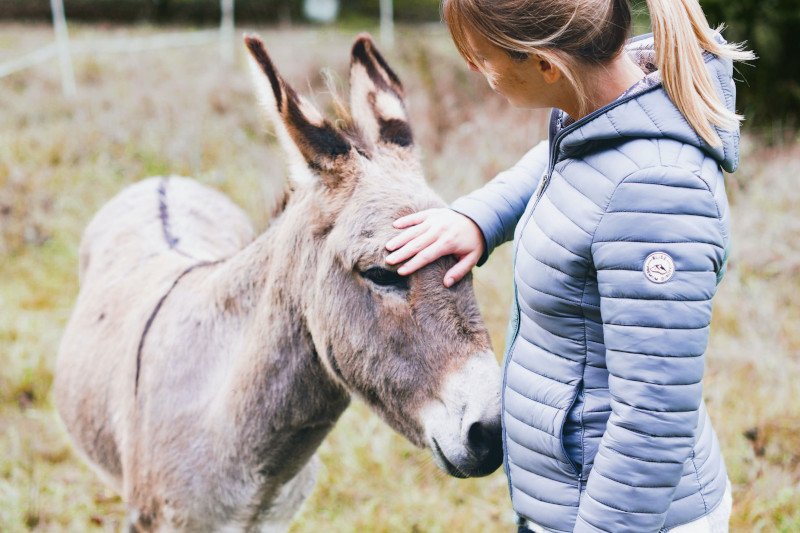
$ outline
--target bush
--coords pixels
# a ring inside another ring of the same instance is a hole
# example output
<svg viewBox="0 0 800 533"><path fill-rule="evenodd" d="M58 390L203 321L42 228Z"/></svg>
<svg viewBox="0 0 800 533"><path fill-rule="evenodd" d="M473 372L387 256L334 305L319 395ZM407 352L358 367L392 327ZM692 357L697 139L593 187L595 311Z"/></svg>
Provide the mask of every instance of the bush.
<svg viewBox="0 0 800 533"><path fill-rule="evenodd" d="M739 64L738 103L739 110L745 114L748 124L763 128L774 128L779 130L800 125L800 6L796 0L700 0L711 25L725 23L728 28L724 33L728 41L741 42L746 41L748 48L753 49L758 57L752 66Z"/></svg>

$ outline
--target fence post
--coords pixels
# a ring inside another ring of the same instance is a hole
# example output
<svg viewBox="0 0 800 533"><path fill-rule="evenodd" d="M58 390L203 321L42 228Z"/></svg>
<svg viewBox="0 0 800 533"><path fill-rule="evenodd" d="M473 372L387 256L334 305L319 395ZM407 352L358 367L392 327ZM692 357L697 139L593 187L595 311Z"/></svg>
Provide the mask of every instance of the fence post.
<svg viewBox="0 0 800 533"><path fill-rule="evenodd" d="M74 73L71 60L69 41L68 33L63 4L63 0L50 0L53 21L56 38L62 78L62 86L63 92L66 97L73 97L76 93L76 87Z"/></svg>
<svg viewBox="0 0 800 533"><path fill-rule="evenodd" d="M392 0L380 0L380 35L382 44L387 47L392 47L394 44L394 33L393 10L393 4Z"/></svg>
<svg viewBox="0 0 800 533"><path fill-rule="evenodd" d="M226 64L230 64L234 58L234 0L221 0L221 14L222 14L220 30L221 55L223 60Z"/></svg>

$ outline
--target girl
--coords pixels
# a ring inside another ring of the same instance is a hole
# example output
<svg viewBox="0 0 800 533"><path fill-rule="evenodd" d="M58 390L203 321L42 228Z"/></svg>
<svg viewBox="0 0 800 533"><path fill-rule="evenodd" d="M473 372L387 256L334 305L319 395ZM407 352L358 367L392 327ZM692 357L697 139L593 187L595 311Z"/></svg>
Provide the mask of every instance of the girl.
<svg viewBox="0 0 800 533"><path fill-rule="evenodd" d="M730 489L720 449L702 400L702 379L713 295L724 273L729 243L729 215L722 170L733 172L737 166L739 116L735 114L732 62L753 57L739 46L728 44L709 26L697 0L648 0L654 34L625 42L632 26L629 0L443 0L444 18L458 49L472 69L483 74L493 89L518 107L553 107L549 143L536 146L514 167L448 208L424 211L398 219L394 226L405 230L387 243L389 265L404 263L397 271L405 276L443 255L454 255L459 261L445 274L444 285L451 286L503 242L514 238L514 305L503 375L503 445L511 498L522 531L585 532L727 531L731 505Z"/></svg>

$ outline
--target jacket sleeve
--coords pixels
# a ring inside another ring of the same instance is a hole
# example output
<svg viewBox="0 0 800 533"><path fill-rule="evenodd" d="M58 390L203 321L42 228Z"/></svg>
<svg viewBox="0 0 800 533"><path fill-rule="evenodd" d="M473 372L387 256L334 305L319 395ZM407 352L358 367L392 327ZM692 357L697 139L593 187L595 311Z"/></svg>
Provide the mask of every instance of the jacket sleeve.
<svg viewBox="0 0 800 533"><path fill-rule="evenodd" d="M468 217L476 223L481 230L485 243L484 252L478 263L479 266L483 264L495 247L513 238L516 225L547 168L549 155L548 142L542 141L533 148L513 167L500 173L491 181L481 188L466 196L460 198L451 204L452 209Z"/></svg>
<svg viewBox="0 0 800 533"><path fill-rule="evenodd" d="M717 276L723 266L727 235L718 204L707 184L689 171L668 166L642 170L628 177L617 187L595 233L591 253L597 275L608 376L611 413L581 499L575 532L657 532L662 528L680 479L689 472L702 395L702 377Z"/></svg>

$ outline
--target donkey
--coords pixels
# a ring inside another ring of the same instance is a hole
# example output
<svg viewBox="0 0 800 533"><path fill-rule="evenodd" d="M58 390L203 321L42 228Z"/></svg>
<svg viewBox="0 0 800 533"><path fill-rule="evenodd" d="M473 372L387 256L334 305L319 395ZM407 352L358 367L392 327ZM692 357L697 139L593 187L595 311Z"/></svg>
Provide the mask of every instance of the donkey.
<svg viewBox="0 0 800 533"><path fill-rule="evenodd" d="M468 279L447 290L441 280L455 259L444 258L406 278L386 264L384 243L395 233L390 223L400 215L444 204L426 185L415 152L402 84L366 34L356 38L350 58L350 118L337 127L294 91L277 72L260 38L245 36L255 86L289 161L292 186L284 207L265 232L255 239L246 215L221 194L185 178L150 178L124 189L95 215L84 234L80 248L80 294L60 345L54 387L58 410L76 446L106 482L124 497L131 531L284 531L313 486L316 466L315 451L355 395L416 446L429 448L438 466L453 477L486 476L501 464L498 367Z"/></svg>

